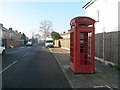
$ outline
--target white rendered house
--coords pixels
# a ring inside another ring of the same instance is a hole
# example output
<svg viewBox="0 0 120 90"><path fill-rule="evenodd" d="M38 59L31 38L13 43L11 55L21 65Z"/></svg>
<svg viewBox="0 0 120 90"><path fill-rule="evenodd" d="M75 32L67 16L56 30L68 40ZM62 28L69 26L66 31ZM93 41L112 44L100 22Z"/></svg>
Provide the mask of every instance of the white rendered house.
<svg viewBox="0 0 120 90"><path fill-rule="evenodd" d="M120 0L92 0L85 5L83 7L86 11L86 16L88 16L96 20L95 27L95 33L100 33L104 31L105 32L118 31L118 25L119 27L118 22L118 3Z"/></svg>
<svg viewBox="0 0 120 90"><path fill-rule="evenodd" d="M110 41L111 39L110 39L111 37L105 40L105 37L108 37L102 32L111 32L118 31L118 28L120 28L120 23L118 22L120 18L119 19L120 13L119 15L120 8L119 10L120 6L120 2L119 2L120 0L91 0L83 6L83 10L84 8L86 12L86 16L90 17L94 19L95 19L96 23L95 24L95 31L96 35L98 33L103 33L103 36L98 40L96 42L98 41L100 43L96 43L96 53L99 53L99 56L103 58L95 57L99 60L107 64L108 63L113 62L112 60L114 60L114 64L115 62L116 64L119 58L118 52L120 51L120 47L118 45L118 41L117 42L116 40L118 40L118 37L117 36L114 38L113 36L112 39L112 41ZM113 55L109 52L113 52L114 55ZM112 44L108 42L108 41L112 42ZM116 44L115 46L114 44L115 42ZM114 40L115 39L116 43Z"/></svg>

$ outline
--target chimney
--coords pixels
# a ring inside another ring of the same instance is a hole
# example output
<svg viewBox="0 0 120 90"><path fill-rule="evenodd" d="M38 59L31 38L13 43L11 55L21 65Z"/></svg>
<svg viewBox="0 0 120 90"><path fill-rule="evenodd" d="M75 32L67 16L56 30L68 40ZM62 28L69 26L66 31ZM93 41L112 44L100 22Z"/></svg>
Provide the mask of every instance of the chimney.
<svg viewBox="0 0 120 90"><path fill-rule="evenodd" d="M3 24L0 23L0 27L3 27Z"/></svg>
<svg viewBox="0 0 120 90"><path fill-rule="evenodd" d="M9 29L10 30L12 30L11 26Z"/></svg>
<svg viewBox="0 0 120 90"><path fill-rule="evenodd" d="M16 30L14 31L18 33L18 30Z"/></svg>

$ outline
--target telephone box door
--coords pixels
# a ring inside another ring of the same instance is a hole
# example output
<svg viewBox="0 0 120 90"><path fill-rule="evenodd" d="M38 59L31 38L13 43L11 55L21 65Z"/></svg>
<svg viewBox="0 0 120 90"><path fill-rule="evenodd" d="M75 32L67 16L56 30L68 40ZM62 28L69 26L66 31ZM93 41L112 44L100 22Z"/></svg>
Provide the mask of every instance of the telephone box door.
<svg viewBox="0 0 120 90"><path fill-rule="evenodd" d="M77 29L80 29L78 30L77 31L78 36L77 34L78 38L77 36L77 42L79 43L77 47L78 49L79 47L78 53L77 51L77 56L79 56L77 62L77 68L78 72L83 73L93 73L94 71L94 31L92 29L94 28L81 28L83 27Z"/></svg>

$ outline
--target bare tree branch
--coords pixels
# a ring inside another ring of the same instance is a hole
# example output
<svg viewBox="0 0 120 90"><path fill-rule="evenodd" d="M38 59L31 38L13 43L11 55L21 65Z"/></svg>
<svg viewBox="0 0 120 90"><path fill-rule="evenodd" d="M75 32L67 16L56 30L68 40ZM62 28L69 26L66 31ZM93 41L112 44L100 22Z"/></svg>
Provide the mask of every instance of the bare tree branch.
<svg viewBox="0 0 120 90"><path fill-rule="evenodd" d="M49 36L50 36L51 31L53 30L53 26L51 21L47 20L43 20L45 21L41 21L40 24L40 32L44 33L43 34L43 38L45 39Z"/></svg>

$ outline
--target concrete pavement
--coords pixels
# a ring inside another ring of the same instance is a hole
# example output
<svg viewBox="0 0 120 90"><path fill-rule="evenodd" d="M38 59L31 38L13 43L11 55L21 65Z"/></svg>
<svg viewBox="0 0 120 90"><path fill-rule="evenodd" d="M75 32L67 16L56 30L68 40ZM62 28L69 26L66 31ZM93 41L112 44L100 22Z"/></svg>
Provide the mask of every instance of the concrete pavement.
<svg viewBox="0 0 120 90"><path fill-rule="evenodd" d="M105 65L104 64L97 61L95 61L95 73L93 74L76 74L71 71L69 63L71 62L69 62L70 54L69 56L69 51L61 48L49 48L49 49L53 54L57 61L57 62L61 68L70 84L72 88L106 88L108 90L119 90L118 87L118 75L120 72L116 70L115 69Z"/></svg>

